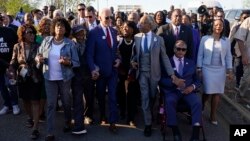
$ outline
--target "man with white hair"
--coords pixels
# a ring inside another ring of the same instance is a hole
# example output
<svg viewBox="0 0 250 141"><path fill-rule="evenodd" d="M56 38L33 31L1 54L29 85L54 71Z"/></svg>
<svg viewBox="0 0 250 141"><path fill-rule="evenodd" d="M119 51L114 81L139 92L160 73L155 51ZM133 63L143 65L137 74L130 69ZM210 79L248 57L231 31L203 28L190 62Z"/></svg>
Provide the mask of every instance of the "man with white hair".
<svg viewBox="0 0 250 141"><path fill-rule="evenodd" d="M100 119L102 124L106 123L105 108L105 102L106 88L108 88L109 108L109 121L110 125L109 130L113 133L117 133L117 129L115 124L118 119L118 113L116 95L117 78L118 76L117 69L121 61L118 57L117 48L117 31L111 27L111 13L110 9L106 8L100 12L100 24L90 31L88 35L87 44L87 62L91 72L92 79L96 80L96 87L99 107L100 109Z"/></svg>

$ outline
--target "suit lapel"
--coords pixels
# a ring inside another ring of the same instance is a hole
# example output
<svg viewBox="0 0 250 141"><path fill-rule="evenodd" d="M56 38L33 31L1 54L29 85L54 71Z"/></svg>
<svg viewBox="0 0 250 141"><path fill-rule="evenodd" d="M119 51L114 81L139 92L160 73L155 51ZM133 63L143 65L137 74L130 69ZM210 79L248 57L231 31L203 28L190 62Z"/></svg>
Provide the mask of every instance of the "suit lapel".
<svg viewBox="0 0 250 141"><path fill-rule="evenodd" d="M184 33L185 35L185 31L183 25L180 25L180 28L178 38L179 40L181 38Z"/></svg>
<svg viewBox="0 0 250 141"><path fill-rule="evenodd" d="M173 57L171 57L170 60L171 65L174 70L176 76L179 78L181 77L177 71L177 70Z"/></svg>
<svg viewBox="0 0 250 141"><path fill-rule="evenodd" d="M113 42L112 49L116 43L116 36L112 27L109 27L112 38Z"/></svg>
<svg viewBox="0 0 250 141"><path fill-rule="evenodd" d="M136 41L135 45L136 43L137 51L138 55L139 54L141 50L141 45L142 35L144 34L141 33L139 34L138 34L137 38L139 39L134 41Z"/></svg>
<svg viewBox="0 0 250 141"><path fill-rule="evenodd" d="M150 46L149 50L150 48L150 51L152 51L155 43L157 40L156 35L152 32L151 42Z"/></svg>
<svg viewBox="0 0 250 141"><path fill-rule="evenodd" d="M185 75L189 68L189 66L188 68L189 64L188 61L184 58L184 62L183 73L183 77Z"/></svg>

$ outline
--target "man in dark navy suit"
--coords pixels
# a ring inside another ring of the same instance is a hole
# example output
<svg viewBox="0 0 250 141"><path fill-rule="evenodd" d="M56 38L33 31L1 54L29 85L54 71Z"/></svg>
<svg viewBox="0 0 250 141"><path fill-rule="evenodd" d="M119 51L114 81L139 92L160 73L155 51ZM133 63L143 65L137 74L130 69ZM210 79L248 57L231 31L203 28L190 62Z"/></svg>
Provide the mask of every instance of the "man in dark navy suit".
<svg viewBox="0 0 250 141"><path fill-rule="evenodd" d="M182 40L186 42L187 46L187 51L185 57L189 58L190 60L192 57L193 43L193 39L192 30L191 28L181 23L182 15L181 11L180 9L176 9L172 12L171 19L171 23L164 25L160 26L156 34L161 36L163 37L166 49L166 52L169 57L172 57L174 54L173 50L176 40Z"/></svg>
<svg viewBox="0 0 250 141"><path fill-rule="evenodd" d="M182 99L184 100L191 110L192 121L193 129L193 133L191 138L190 141L198 141L199 137L199 130L201 125L202 107L201 100L199 96L195 93L195 91L201 84L199 80L197 79L196 74L196 68L195 63L191 60L184 57L187 51L187 46L185 42L181 40L177 40L174 47L174 51L175 55L171 58L170 57L170 62L175 71L175 74L177 77L185 80L185 85L178 87L174 84L172 83L171 78L167 75L163 74L161 79L160 82L160 89L164 96L165 107L167 116L167 122L168 126L172 128L173 133L174 137L174 141L181 141L181 135L179 130L177 126L176 112L176 108L179 100Z"/></svg>
<svg viewBox="0 0 250 141"><path fill-rule="evenodd" d="M96 80L96 85L98 101L99 106L100 110L101 122L104 123L106 118L105 113L105 96L106 88L108 88L109 114L110 131L116 134L117 130L115 124L118 119L118 114L116 96L117 77L118 77L117 69L120 63L120 59L118 58L117 47L117 34L116 30L111 27L111 11L107 8L100 11L100 24L90 31L88 36L87 43L87 59L88 65L91 71L92 79Z"/></svg>

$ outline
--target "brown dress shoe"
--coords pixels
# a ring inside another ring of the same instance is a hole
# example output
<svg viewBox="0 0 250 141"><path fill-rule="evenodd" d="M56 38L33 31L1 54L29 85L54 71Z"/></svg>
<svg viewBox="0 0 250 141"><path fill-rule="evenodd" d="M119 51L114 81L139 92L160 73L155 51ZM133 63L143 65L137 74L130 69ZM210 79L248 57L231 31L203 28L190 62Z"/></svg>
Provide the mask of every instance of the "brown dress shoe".
<svg viewBox="0 0 250 141"><path fill-rule="evenodd" d="M113 123L111 123L109 127L110 132L116 134L117 134L118 131L116 125Z"/></svg>

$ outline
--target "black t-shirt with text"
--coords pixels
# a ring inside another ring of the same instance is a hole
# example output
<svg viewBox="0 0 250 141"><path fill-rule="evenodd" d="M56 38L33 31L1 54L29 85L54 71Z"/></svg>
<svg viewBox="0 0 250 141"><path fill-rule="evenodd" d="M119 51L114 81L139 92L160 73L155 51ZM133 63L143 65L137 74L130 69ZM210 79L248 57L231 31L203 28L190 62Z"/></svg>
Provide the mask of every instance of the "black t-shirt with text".
<svg viewBox="0 0 250 141"><path fill-rule="evenodd" d="M6 72L5 71L6 67L7 68L12 56L13 48L16 43L17 43L17 34L10 28L4 27L0 27L0 73Z"/></svg>

